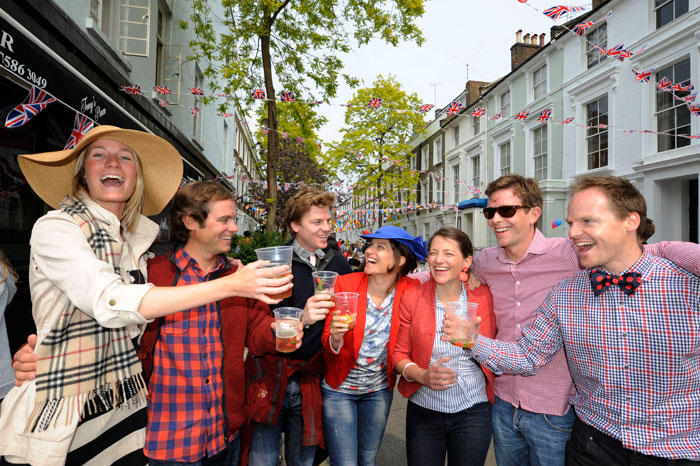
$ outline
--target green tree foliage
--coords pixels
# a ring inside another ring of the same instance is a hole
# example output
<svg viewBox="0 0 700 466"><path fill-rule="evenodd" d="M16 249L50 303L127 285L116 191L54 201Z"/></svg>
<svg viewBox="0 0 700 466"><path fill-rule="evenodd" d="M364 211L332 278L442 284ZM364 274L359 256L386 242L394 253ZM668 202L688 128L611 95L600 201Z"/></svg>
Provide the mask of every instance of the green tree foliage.
<svg viewBox="0 0 700 466"><path fill-rule="evenodd" d="M283 90L295 92L306 100L314 99L314 93L322 100L334 97L341 77L351 86L357 85L357 79L342 73L343 63L340 54L349 52L354 45L362 46L376 36L395 46L402 40L411 40L421 44L424 39L414 21L424 13L424 0L220 0L223 7L223 15L217 16L207 0L192 0L193 10L190 22L181 22L180 27L192 27L198 38L190 43L195 58L206 58L209 64L204 71L205 75L215 82L221 79L221 89L228 93L236 92L248 94L255 87L264 87L267 97L267 121L270 128L267 153L268 209L267 228L272 229L275 225L278 204L276 187L278 142L277 125L277 109L275 84L280 84Z"/></svg>
<svg viewBox="0 0 700 466"><path fill-rule="evenodd" d="M386 78L379 75L371 87L361 88L356 91L345 114L345 126L341 131L343 136L340 143L332 146L326 154L324 166L336 171L358 176L358 184L378 187L383 201L381 207L393 207L400 193L404 193L401 199L413 199L415 195L406 196L406 189L414 189L418 179L418 174L412 175L408 167L412 147L408 143L414 135L423 131L425 123L423 115L416 111L420 103L416 94L407 94L393 76ZM384 103L378 108L367 108L371 98L382 98Z"/></svg>
<svg viewBox="0 0 700 466"><path fill-rule="evenodd" d="M276 232L269 232L255 231L248 237L235 235L232 244L232 250L228 255L234 258L240 259L244 265L246 265L257 260L255 249L267 247L283 245L288 241L287 237Z"/></svg>

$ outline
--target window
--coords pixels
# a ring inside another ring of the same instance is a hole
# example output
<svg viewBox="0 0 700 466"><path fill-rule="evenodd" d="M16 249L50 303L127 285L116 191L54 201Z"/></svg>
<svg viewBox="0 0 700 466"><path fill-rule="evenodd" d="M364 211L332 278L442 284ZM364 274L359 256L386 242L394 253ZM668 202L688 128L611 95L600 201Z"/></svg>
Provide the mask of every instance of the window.
<svg viewBox="0 0 700 466"><path fill-rule="evenodd" d="M480 156L477 155L471 158L472 162L472 185L476 188L480 188ZM478 196L475 189L474 193L474 197Z"/></svg>
<svg viewBox="0 0 700 466"><path fill-rule="evenodd" d="M608 97L605 96L587 105L587 121L586 125L590 127L587 130L586 136L588 160L588 170L604 167L608 165L608 131L607 127L608 123Z"/></svg>
<svg viewBox="0 0 700 466"><path fill-rule="evenodd" d="M587 68L591 68L604 60L608 56L601 52L601 48L603 51L607 50L607 24L604 23L587 34L586 49Z"/></svg>
<svg viewBox="0 0 700 466"><path fill-rule="evenodd" d="M228 173L228 159L229 161L228 153L229 141L228 143L229 135L229 126L225 119L223 122L223 145L221 157L221 169L224 173Z"/></svg>
<svg viewBox="0 0 700 466"><path fill-rule="evenodd" d="M503 143L499 146L500 164L500 177L511 173L511 146L510 141Z"/></svg>
<svg viewBox="0 0 700 466"><path fill-rule="evenodd" d="M440 134L437 139L434 141L433 164L434 165L440 164L442 161L442 139Z"/></svg>
<svg viewBox="0 0 700 466"><path fill-rule="evenodd" d="M480 123L481 117L472 117L473 129L473 135L475 135L479 134L480 130Z"/></svg>
<svg viewBox="0 0 700 466"><path fill-rule="evenodd" d="M441 182L438 176L432 178L433 188L433 198L431 202L440 202L442 201L441 190Z"/></svg>
<svg viewBox="0 0 700 466"><path fill-rule="evenodd" d="M453 127L452 133L453 135L454 147L458 146L460 142L460 131L459 126L458 124Z"/></svg>
<svg viewBox="0 0 700 466"><path fill-rule="evenodd" d="M147 56L149 51L150 21L150 0L112 0L120 2L119 9L119 25L117 47L120 51L126 55Z"/></svg>
<svg viewBox="0 0 700 466"><path fill-rule="evenodd" d="M688 12L689 8L689 0L656 0L654 9L656 18L656 27L657 29L671 22L680 16Z"/></svg>
<svg viewBox="0 0 700 466"><path fill-rule="evenodd" d="M543 180L547 178L547 126L544 125L537 128L533 131L533 150L534 172L534 178L539 181Z"/></svg>
<svg viewBox="0 0 700 466"><path fill-rule="evenodd" d="M419 202L424 203L424 204L429 202L429 197L428 184L427 179L425 182L421 184L421 192L422 196L419 201Z"/></svg>
<svg viewBox="0 0 700 466"><path fill-rule="evenodd" d="M114 29L114 20L115 16L114 11L114 5L112 0L90 0L90 6L89 17L92 21L92 25L103 32L108 39L112 40Z"/></svg>
<svg viewBox="0 0 700 466"><path fill-rule="evenodd" d="M680 98L689 95L690 91L676 92L671 92L656 89L656 111L657 131L667 133L657 135L658 152L669 150L689 145L690 139L677 136L681 134L690 135L691 121L690 112L685 102L681 100L676 100L672 97ZM690 85L690 60L688 58L656 73L656 83L665 78L674 84Z"/></svg>
<svg viewBox="0 0 700 466"><path fill-rule="evenodd" d="M511 112L510 110L511 96L510 90L507 90L499 96L500 104L500 112L502 113L502 117L507 119L510 116Z"/></svg>
<svg viewBox="0 0 700 466"><path fill-rule="evenodd" d="M429 148L426 144L422 149L421 162L421 169L426 171L429 167L429 162L428 158L429 154Z"/></svg>
<svg viewBox="0 0 700 466"><path fill-rule="evenodd" d="M193 122L193 129L192 136L195 141L201 142L202 114L201 110L195 114L192 118ZM194 87L199 88L203 88L204 81L204 77L197 64L195 64L194 77ZM198 107L200 102L199 96L193 94L193 107Z"/></svg>
<svg viewBox="0 0 700 466"><path fill-rule="evenodd" d="M533 72L533 98L537 99L541 97L546 94L547 90L547 68L545 64L542 67Z"/></svg>
<svg viewBox="0 0 700 466"><path fill-rule="evenodd" d="M453 182L454 189L453 198L453 203L457 204L460 200L459 183L459 165L456 165L452 167Z"/></svg>

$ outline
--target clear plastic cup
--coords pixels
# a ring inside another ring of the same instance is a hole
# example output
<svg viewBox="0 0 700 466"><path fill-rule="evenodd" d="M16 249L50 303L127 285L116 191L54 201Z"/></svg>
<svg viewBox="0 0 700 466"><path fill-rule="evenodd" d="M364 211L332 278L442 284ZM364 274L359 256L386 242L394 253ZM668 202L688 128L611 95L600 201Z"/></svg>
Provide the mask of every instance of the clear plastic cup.
<svg viewBox="0 0 700 466"><path fill-rule="evenodd" d="M334 295L334 287L336 280L338 276L338 273L331 271L319 271L317 272L313 272L312 274L314 286L314 294L328 294L332 296Z"/></svg>
<svg viewBox="0 0 700 466"><path fill-rule="evenodd" d="M290 268L288 271L271 278L281 278L291 274L291 267L293 252L293 246L276 246L272 247L260 248L255 250L258 259L261 260L269 261L269 264L265 265L264 268L274 267L282 265L286 265ZM275 299L277 300L291 297L292 293L292 289L273 295L268 295L271 299Z"/></svg>
<svg viewBox="0 0 700 466"><path fill-rule="evenodd" d="M296 350L297 338L299 331L299 322L301 318L302 309L293 307L281 307L273 310L276 324L276 350L279 352L288 353Z"/></svg>
<svg viewBox="0 0 700 466"><path fill-rule="evenodd" d="M449 358L449 361L442 362L441 367L449 369L452 372L441 372L441 379L452 379L454 376L454 382L445 386L450 387L456 385L456 377L458 377L459 369L459 357L454 355L450 353L447 347L442 349L438 349L437 354L435 354L435 361L439 361L440 359Z"/></svg>
<svg viewBox="0 0 700 466"><path fill-rule="evenodd" d="M350 330L354 329L355 327L357 312L357 306L359 294L354 292L339 292L334 294L335 309L340 312L340 316L345 316Z"/></svg>
<svg viewBox="0 0 700 466"><path fill-rule="evenodd" d="M475 330L475 320L477 316L478 303L471 303L449 302L445 303L446 313L450 313L457 317L456 321L457 325L450 343L456 346L464 348L470 348L474 345L477 336Z"/></svg>

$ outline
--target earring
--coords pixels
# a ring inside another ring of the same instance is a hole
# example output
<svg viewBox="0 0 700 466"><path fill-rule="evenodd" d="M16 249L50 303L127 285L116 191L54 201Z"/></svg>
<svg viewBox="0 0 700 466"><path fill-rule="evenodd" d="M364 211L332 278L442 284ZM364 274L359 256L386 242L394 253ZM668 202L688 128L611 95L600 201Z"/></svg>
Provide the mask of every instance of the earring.
<svg viewBox="0 0 700 466"><path fill-rule="evenodd" d="M469 278L468 267L463 267L461 272L459 274L459 279L464 282L466 282L468 279Z"/></svg>

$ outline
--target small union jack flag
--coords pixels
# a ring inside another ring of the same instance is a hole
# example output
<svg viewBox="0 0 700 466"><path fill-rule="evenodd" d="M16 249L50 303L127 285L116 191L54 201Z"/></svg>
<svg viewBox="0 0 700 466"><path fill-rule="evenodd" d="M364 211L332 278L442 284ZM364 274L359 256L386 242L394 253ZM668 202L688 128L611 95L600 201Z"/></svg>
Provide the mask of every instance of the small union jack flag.
<svg viewBox="0 0 700 466"><path fill-rule="evenodd" d="M224 93L219 93L215 95L218 97L231 98L235 97L233 95Z"/></svg>
<svg viewBox="0 0 700 466"><path fill-rule="evenodd" d="M620 54L624 49L624 43L621 43L611 48L607 51L607 55L610 56L616 56Z"/></svg>
<svg viewBox="0 0 700 466"><path fill-rule="evenodd" d="M143 95L142 92L140 84L135 84L137 85L129 86L120 86L119 90L128 94L133 95Z"/></svg>
<svg viewBox="0 0 700 466"><path fill-rule="evenodd" d="M383 99L382 98L374 97L375 98L371 98L367 106L369 108L376 108L380 107L383 103Z"/></svg>
<svg viewBox="0 0 700 466"><path fill-rule="evenodd" d="M574 122L575 117L570 117L566 119L560 124L564 125L568 125Z"/></svg>
<svg viewBox="0 0 700 466"><path fill-rule="evenodd" d="M695 116L700 116L700 104L695 104L693 105L688 105L689 109L690 112Z"/></svg>
<svg viewBox="0 0 700 466"><path fill-rule="evenodd" d="M580 23L575 25L572 29L572 31L578 35L583 36L584 36L587 30L595 24L595 23L591 21L587 21L587 22Z"/></svg>
<svg viewBox="0 0 700 466"><path fill-rule="evenodd" d="M152 89L155 91L160 95L168 95L172 94L172 90L169 88L165 86L154 86Z"/></svg>
<svg viewBox="0 0 700 466"><path fill-rule="evenodd" d="M551 118L552 114L552 108L546 108L539 114L538 119L539 122L545 122L549 120Z"/></svg>
<svg viewBox="0 0 700 466"><path fill-rule="evenodd" d="M225 117L230 117L234 115L231 113L218 113L215 115Z"/></svg>
<svg viewBox="0 0 700 466"><path fill-rule="evenodd" d="M22 126L33 117L46 108L48 105L56 100L54 97L42 89L32 86L29 93L22 104L18 105L9 112L6 118L5 126L12 128Z"/></svg>
<svg viewBox="0 0 700 466"><path fill-rule="evenodd" d="M463 106L462 104L456 101L454 101L447 107L447 112L449 115L453 115L458 113L462 110Z"/></svg>
<svg viewBox="0 0 700 466"><path fill-rule="evenodd" d="M288 133L284 132L281 132L281 135L283 139L287 139L288 137Z"/></svg>
<svg viewBox="0 0 700 466"><path fill-rule="evenodd" d="M280 94L280 99L285 102L294 102L295 100L295 95L293 91L285 91Z"/></svg>
<svg viewBox="0 0 700 466"><path fill-rule="evenodd" d="M322 143L319 142L318 145L318 149L321 150L322 150Z"/></svg>
<svg viewBox="0 0 700 466"><path fill-rule="evenodd" d="M694 89L694 85L690 84L689 84L685 86L681 83L676 83L678 84L673 84L670 89L671 91L680 92L692 92Z"/></svg>
<svg viewBox="0 0 700 466"><path fill-rule="evenodd" d="M299 136L299 137L296 138L297 147L298 146L299 146L303 143L304 139L305 138L303 138Z"/></svg>
<svg viewBox="0 0 700 466"><path fill-rule="evenodd" d="M201 109L198 107L188 107L191 113L191 116L195 116Z"/></svg>
<svg viewBox="0 0 700 466"><path fill-rule="evenodd" d="M630 135L634 134L635 130L631 130L630 129L622 131L626 134Z"/></svg>
<svg viewBox="0 0 700 466"><path fill-rule="evenodd" d="M433 109L435 105L431 104L421 104L418 109L420 113L426 113Z"/></svg>
<svg viewBox="0 0 700 466"><path fill-rule="evenodd" d="M269 130L270 132L269 128L263 127L262 129L264 134L266 135L269 134Z"/></svg>
<svg viewBox="0 0 700 466"><path fill-rule="evenodd" d="M262 100L266 98L266 94L264 89L260 88L255 88L251 91L251 95L254 99L258 100Z"/></svg>
<svg viewBox="0 0 700 466"><path fill-rule="evenodd" d="M695 94L691 94L687 96L681 97L680 99L687 103L690 102L694 102L696 99L698 94L696 92Z"/></svg>
<svg viewBox="0 0 700 466"><path fill-rule="evenodd" d="M192 88L189 88L191 92L191 95L205 95L205 93L203 89L194 87L190 87Z"/></svg>
<svg viewBox="0 0 700 466"><path fill-rule="evenodd" d="M527 111L523 111L518 113L514 116L514 119L519 120L525 120L528 118L529 114L529 112Z"/></svg>
<svg viewBox="0 0 700 466"><path fill-rule="evenodd" d="M584 11L585 7L577 6L569 6L559 5L546 9L542 13L556 21L559 17L565 13L572 12L577 12Z"/></svg>
<svg viewBox="0 0 700 466"><path fill-rule="evenodd" d="M160 99L158 100L159 106L165 108L168 104L169 106L170 102L166 100Z"/></svg>
<svg viewBox="0 0 700 466"><path fill-rule="evenodd" d="M502 119L502 112L500 112L496 114L489 118L491 120L498 120Z"/></svg>
<svg viewBox="0 0 700 466"><path fill-rule="evenodd" d="M472 117L482 117L486 115L487 111L487 109L485 108L478 107L474 109L471 114Z"/></svg>
<svg viewBox="0 0 700 466"><path fill-rule="evenodd" d="M690 134L689 139L700 139L700 134L695 134L697 135L691 135Z"/></svg>
<svg viewBox="0 0 700 466"><path fill-rule="evenodd" d="M322 101L318 100L313 100L307 103L310 105L319 105L323 103Z"/></svg>
<svg viewBox="0 0 700 466"><path fill-rule="evenodd" d="M64 148L66 150L75 148L80 141L85 135L89 131L94 127L94 121L85 115L84 115L76 111L73 128Z"/></svg>
<svg viewBox="0 0 700 466"><path fill-rule="evenodd" d="M665 77L660 81L656 83L656 85L659 90L662 90L669 91L672 85L672 82Z"/></svg>
<svg viewBox="0 0 700 466"><path fill-rule="evenodd" d="M640 82L644 83L648 83L655 68L650 68L652 69L641 71L639 71L635 69L632 70L634 74L637 81Z"/></svg>
<svg viewBox="0 0 700 466"><path fill-rule="evenodd" d="M603 129L607 129L608 127L608 125L606 124L600 124L599 123L598 128Z"/></svg>

